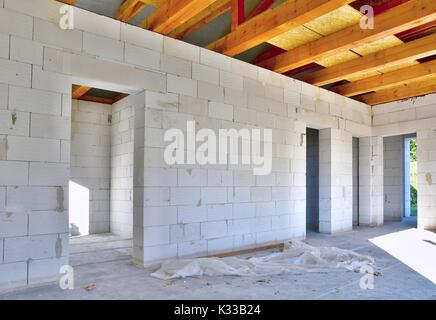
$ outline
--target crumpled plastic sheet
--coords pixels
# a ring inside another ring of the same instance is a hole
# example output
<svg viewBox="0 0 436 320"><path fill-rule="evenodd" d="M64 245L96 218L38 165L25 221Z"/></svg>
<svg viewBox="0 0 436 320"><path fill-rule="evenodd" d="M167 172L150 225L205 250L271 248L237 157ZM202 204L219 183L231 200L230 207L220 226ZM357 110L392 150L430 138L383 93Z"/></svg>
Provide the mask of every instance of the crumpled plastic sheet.
<svg viewBox="0 0 436 320"><path fill-rule="evenodd" d="M345 269L355 271L359 271L362 266L374 265L374 259L369 256L359 254L353 251L332 247L315 247L307 244L301 241L289 241L284 243L284 247L283 251L277 252L262 256L257 256L248 258L234 257L227 257L221 258L213 257L189 259L178 259L164 262L158 270L150 275L163 280L200 276L262 276L278 274L295 271L320 272L331 270Z"/></svg>

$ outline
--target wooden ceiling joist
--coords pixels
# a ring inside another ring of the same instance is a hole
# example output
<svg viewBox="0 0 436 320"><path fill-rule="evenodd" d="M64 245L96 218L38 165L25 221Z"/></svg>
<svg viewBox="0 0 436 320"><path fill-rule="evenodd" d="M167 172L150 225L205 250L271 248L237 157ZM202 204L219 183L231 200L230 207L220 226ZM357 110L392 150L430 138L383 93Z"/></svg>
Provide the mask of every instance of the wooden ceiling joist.
<svg viewBox="0 0 436 320"><path fill-rule="evenodd" d="M182 39L188 35L222 15L230 10L230 0L217 0L215 3L208 7L196 16L178 27L169 34L169 36L178 39Z"/></svg>
<svg viewBox="0 0 436 320"><path fill-rule="evenodd" d="M162 34L167 35L172 31L181 25L197 15L209 6L218 0L169 0L145 19L139 26Z"/></svg>
<svg viewBox="0 0 436 320"><path fill-rule="evenodd" d="M356 76L366 73L373 72L382 67L388 67L393 66L430 56L436 54L436 33L429 36L390 48L356 59L308 74L301 77L299 79L314 85L321 86Z"/></svg>
<svg viewBox="0 0 436 320"><path fill-rule="evenodd" d="M117 14L116 18L121 21L125 22L129 22L131 20L141 12L146 6L144 2L136 0L125 0L120 7L117 13Z"/></svg>
<svg viewBox="0 0 436 320"><path fill-rule="evenodd" d="M74 99L78 99L85 95L86 93L92 89L91 87L83 86L74 86L73 89L72 94L72 98Z"/></svg>
<svg viewBox="0 0 436 320"><path fill-rule="evenodd" d="M378 91L379 92L370 93L362 96L357 99L361 101L370 105L375 105L379 104L386 103L398 100L430 94L436 92L436 77L432 77L424 81L419 81L402 85L397 87L392 88Z"/></svg>
<svg viewBox="0 0 436 320"><path fill-rule="evenodd" d="M435 60L424 63L411 66L390 72L356 81L351 83L344 84L333 88L332 91L345 96L351 97L373 91L378 91L413 82L417 80L425 80L436 76L436 60Z"/></svg>
<svg viewBox="0 0 436 320"><path fill-rule="evenodd" d="M429 22L436 19L436 1L432 0L411 0L379 15L374 18L374 29L362 29L359 23L286 52L259 63L259 66L281 73L294 69L313 62L318 59L323 58L352 49L357 46L383 38L412 28Z"/></svg>
<svg viewBox="0 0 436 320"><path fill-rule="evenodd" d="M234 31L220 39L208 45L207 48L230 56L234 56L271 39L280 34L317 18L353 1L354 0L314 0L310 1L302 0L289 0L274 8L269 9L247 21L241 25Z"/></svg>

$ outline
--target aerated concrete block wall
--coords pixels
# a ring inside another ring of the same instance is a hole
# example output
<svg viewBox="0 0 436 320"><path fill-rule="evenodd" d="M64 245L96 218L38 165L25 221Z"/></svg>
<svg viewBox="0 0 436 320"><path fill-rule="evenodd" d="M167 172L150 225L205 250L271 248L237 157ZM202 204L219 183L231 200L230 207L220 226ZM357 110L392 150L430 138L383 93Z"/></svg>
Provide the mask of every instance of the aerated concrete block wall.
<svg viewBox="0 0 436 320"><path fill-rule="evenodd" d="M70 189L70 226L72 235L83 235L110 232L110 174L111 128L110 120L111 114L111 106L98 103L75 100L73 100L72 109L71 164L70 174L72 182L79 186L73 185ZM79 223L83 218L87 222L82 225ZM83 193L89 197L82 198ZM76 188L80 189L76 192Z"/></svg>
<svg viewBox="0 0 436 320"><path fill-rule="evenodd" d="M133 133L133 108L129 103L129 99L127 98L112 105L111 128L111 172L110 176L111 180L110 201L110 232L129 238L133 237Z"/></svg>
<svg viewBox="0 0 436 320"><path fill-rule="evenodd" d="M329 165L331 174L339 173L340 179L331 178L328 188L336 193L331 210L338 204L346 206L337 214L330 210L331 222L327 232L347 229L351 224L351 136L371 137L371 111L369 106L330 92L222 55L76 8L74 30L64 31L58 27L60 3L52 0L5 0L0 9L0 105L1 111L0 148L1 162L19 167L19 174L0 182L0 210L2 215L21 228L0 228L0 236L4 249L0 266L0 280L2 284L13 278L23 285L58 275L60 262L66 263L68 230L66 189L69 176L70 117L71 87L73 83L133 94L144 91L143 105L134 113L135 131L140 133L143 127L144 135L134 135L134 170L143 170L143 189L136 200L142 217L137 217L134 234L137 261L146 264L170 257L207 254L305 236L306 176L306 126L331 131L329 145L340 152ZM198 129L203 128L269 128L273 129L273 159L272 174L254 177L251 166L234 165L184 166L169 166L163 160L163 133L170 128L186 129L186 120L195 120ZM45 228L41 235L29 227L36 222ZM35 169L44 171L48 167L49 174L42 173L33 179ZM25 206L10 213L17 203ZM121 197L121 201L130 201L129 197Z"/></svg>
<svg viewBox="0 0 436 320"><path fill-rule="evenodd" d="M374 125L373 130L373 134L384 136L391 136L403 134L411 134L416 133L417 137L417 155L418 177L418 228L432 229L436 229L436 214L434 209L436 202L436 181L435 177L436 163L436 141L435 137L436 123L436 94L432 94L424 96L397 102L380 105L373 108L374 115L373 119Z"/></svg>
<svg viewBox="0 0 436 320"><path fill-rule="evenodd" d="M384 221L401 221L404 210L404 183L403 179L404 173L404 135L398 135L384 138L384 215Z"/></svg>

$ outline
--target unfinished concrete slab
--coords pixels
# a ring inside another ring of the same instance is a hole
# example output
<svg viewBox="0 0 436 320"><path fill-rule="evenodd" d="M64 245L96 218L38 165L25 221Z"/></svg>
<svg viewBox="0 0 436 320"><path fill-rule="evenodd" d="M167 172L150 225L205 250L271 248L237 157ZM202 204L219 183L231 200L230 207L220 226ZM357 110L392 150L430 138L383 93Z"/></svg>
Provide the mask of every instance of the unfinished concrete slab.
<svg viewBox="0 0 436 320"><path fill-rule="evenodd" d="M401 222L390 222L379 228L358 227L356 230L336 235L328 235L312 232L308 234L307 243L316 246L334 246L374 257L376 261L374 270L381 273L375 277L374 289L362 290L359 285L362 274L344 270L329 272L312 273L302 272L260 277L237 277L233 276L215 277L196 277L167 281L159 280L149 275L157 268L144 269L134 265L129 256L131 245L130 241L119 237L103 235L81 239L73 239L71 245L71 257L76 275L75 290L60 290L58 285L30 289L1 295L0 299L376 299L436 299L436 287L430 281L384 251L371 243L368 239L414 228L416 224L415 218ZM89 291L85 287L95 284L95 288Z"/></svg>

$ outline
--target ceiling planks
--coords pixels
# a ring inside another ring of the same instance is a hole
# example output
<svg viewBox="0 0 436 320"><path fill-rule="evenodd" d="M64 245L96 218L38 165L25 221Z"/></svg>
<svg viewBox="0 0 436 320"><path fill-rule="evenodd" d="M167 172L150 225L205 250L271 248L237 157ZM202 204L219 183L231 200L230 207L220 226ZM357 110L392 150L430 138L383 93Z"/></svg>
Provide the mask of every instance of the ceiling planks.
<svg viewBox="0 0 436 320"><path fill-rule="evenodd" d="M72 91L72 98L74 99L78 99L85 95L86 93L92 89L91 87L83 86L74 85Z"/></svg>
<svg viewBox="0 0 436 320"><path fill-rule="evenodd" d="M436 19L436 1L432 0L411 0L379 15L374 18L374 29L362 29L359 23L336 32L327 36L298 47L284 53L261 62L259 66L281 73L312 63L316 60L349 50L354 47L392 35L431 21Z"/></svg>
<svg viewBox="0 0 436 320"><path fill-rule="evenodd" d="M220 39L208 45L207 48L230 56L234 56L267 41L284 32L308 22L327 13L353 1L354 0L314 0L309 2L305 0L289 0L274 8L269 9L240 25L237 29Z"/></svg>
<svg viewBox="0 0 436 320"><path fill-rule="evenodd" d="M435 60L424 63L415 65L379 75L334 87L332 91L345 96L354 96L374 91L383 90L403 84L410 83L419 80L426 80L436 75L436 60Z"/></svg>
<svg viewBox="0 0 436 320"><path fill-rule="evenodd" d="M383 67L388 67L397 65L430 56L436 54L436 34L435 34L390 48L356 59L346 62L301 76L299 79L314 85L320 86L332 83L362 74L371 72Z"/></svg>
<svg viewBox="0 0 436 320"><path fill-rule="evenodd" d="M427 80L409 83L398 86L390 89L382 90L364 95L357 99L362 102L366 103L370 105L375 105L394 101L423 95L430 94L436 92L436 77L432 77Z"/></svg>

